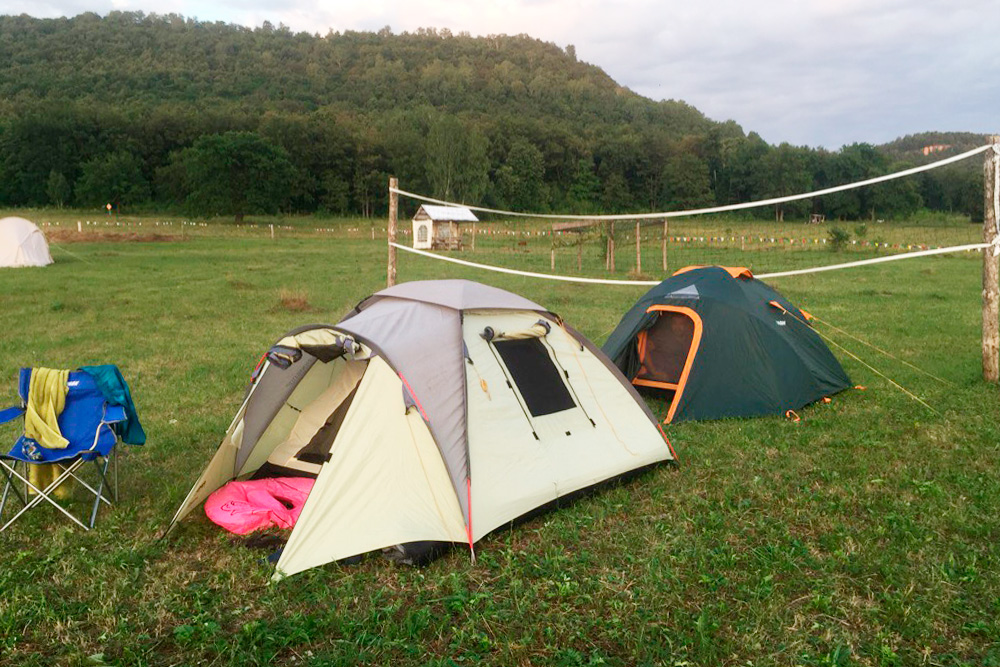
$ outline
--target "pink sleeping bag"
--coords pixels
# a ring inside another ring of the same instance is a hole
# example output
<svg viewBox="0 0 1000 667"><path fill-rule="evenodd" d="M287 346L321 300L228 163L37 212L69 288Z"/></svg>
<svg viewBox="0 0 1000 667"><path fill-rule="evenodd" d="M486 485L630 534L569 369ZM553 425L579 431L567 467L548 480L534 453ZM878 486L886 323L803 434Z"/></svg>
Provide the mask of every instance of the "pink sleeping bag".
<svg viewBox="0 0 1000 667"><path fill-rule="evenodd" d="M310 478L288 477L241 481L231 481L210 495L205 504L205 512L210 520L232 533L243 535L273 526L281 528L293 528L315 481Z"/></svg>

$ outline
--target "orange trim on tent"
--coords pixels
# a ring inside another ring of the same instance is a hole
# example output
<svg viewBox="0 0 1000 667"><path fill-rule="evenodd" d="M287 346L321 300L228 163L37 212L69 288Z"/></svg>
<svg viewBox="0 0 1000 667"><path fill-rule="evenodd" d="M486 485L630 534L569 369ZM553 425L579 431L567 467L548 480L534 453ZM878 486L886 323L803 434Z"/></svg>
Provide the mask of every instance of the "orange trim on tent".
<svg viewBox="0 0 1000 667"><path fill-rule="evenodd" d="M753 275L750 269L746 267L738 267L716 266L728 272L734 279L743 278L752 279ZM675 276L694 270L705 268L709 268L713 265L692 265L681 268L671 275Z"/></svg>
<svg viewBox="0 0 1000 667"><path fill-rule="evenodd" d="M783 306L775 300L769 301L769 305L778 309L782 311L782 313L789 313L788 309ZM811 314L801 309L798 310L803 316L806 321L809 322L815 319Z"/></svg>
<svg viewBox="0 0 1000 667"><path fill-rule="evenodd" d="M671 454L675 462L680 466L680 462L666 434L661 425L657 422L657 426L663 438L666 443Z"/></svg>
<svg viewBox="0 0 1000 667"><path fill-rule="evenodd" d="M679 385L670 383L638 378L637 378L631 382L635 385L666 389L676 391Z"/></svg>
<svg viewBox="0 0 1000 667"><path fill-rule="evenodd" d="M687 307L657 304L649 307L646 312L676 312L687 316L694 322L694 331L687 357L678 382L676 385L669 383L646 380L632 379L633 385L648 386L675 390L675 394L664 423L670 423L674 415L684 390L699 346L703 331L703 325L700 316L693 310ZM645 352L646 330L639 333L639 345L640 363L643 358Z"/></svg>

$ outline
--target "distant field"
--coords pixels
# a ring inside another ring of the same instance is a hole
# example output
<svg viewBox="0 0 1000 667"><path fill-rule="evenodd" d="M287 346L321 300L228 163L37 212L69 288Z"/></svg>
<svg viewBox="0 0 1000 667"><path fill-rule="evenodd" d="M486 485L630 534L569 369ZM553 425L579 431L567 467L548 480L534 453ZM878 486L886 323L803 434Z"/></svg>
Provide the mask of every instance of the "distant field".
<svg viewBox="0 0 1000 667"><path fill-rule="evenodd" d="M800 424L777 418L683 424L667 430L683 464L678 470L663 467L486 538L478 545L476 565L459 548L422 570L399 567L374 556L355 566L325 566L270 586L262 551L247 548L200 517L187 521L166 540L156 540L221 439L260 354L287 330L307 322L335 322L360 299L384 286L385 246L381 220L264 220L258 227L164 225L152 215L76 231L77 213L44 211L24 216L52 224L54 265L43 269L0 270L0 407L16 403L15 378L20 366L76 367L92 363L117 362L129 380L150 442L143 448L124 448L121 506L101 515L96 531L83 533L46 511L0 535L0 665L471 665L1000 665L1000 504L998 391L980 381L980 258L973 252L772 281L793 303L947 382L942 384L821 325L817 328L931 404L933 413L836 348L835 352L859 388L802 411ZM517 292L550 308L600 344L643 288L570 285L476 271L401 253L399 280L465 277ZM865 245L832 252L817 245L787 244L748 255L731 241L724 245L672 244L670 266L750 258L757 272L851 260L877 251ZM542 225L509 224L510 235L479 236L472 260L548 271L552 243ZM919 223L866 229L865 239L945 245L978 241L978 226ZM718 221L689 236L782 235L774 225ZM584 255L584 275L608 276L596 238ZM658 240L644 245L643 274L660 277ZM783 238L827 238L828 226L797 225ZM576 273L576 248L558 249L557 272ZM635 249L620 239L617 278L631 270ZM0 437L12 443L15 431L3 426Z"/></svg>

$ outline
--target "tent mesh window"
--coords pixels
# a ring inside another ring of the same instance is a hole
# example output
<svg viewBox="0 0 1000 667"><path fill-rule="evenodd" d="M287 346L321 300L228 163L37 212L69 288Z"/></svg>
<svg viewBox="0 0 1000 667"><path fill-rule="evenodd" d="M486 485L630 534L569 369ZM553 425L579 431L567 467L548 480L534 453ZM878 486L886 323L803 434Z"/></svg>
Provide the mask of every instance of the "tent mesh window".
<svg viewBox="0 0 1000 667"><path fill-rule="evenodd" d="M570 409L576 406L559 372L541 341L536 338L492 341L501 357L524 400L528 410L534 418Z"/></svg>
<svg viewBox="0 0 1000 667"><path fill-rule="evenodd" d="M296 455L297 459L308 463L321 464L325 463L329 460L331 447L344 421L356 394L357 390L357 385L345 399L331 414L306 446L299 450Z"/></svg>
<svg viewBox="0 0 1000 667"><path fill-rule="evenodd" d="M694 321L687 315L679 312L661 311L657 319L650 328L640 334L639 343L639 354L641 366L635 380L667 389L677 390L693 340L695 331Z"/></svg>

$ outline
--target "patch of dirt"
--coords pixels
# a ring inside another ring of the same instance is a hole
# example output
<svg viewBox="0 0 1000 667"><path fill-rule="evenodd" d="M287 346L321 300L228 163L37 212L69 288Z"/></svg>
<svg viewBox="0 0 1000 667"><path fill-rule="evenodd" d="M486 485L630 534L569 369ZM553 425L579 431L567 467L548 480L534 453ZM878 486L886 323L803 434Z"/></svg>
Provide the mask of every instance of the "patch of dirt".
<svg viewBox="0 0 1000 667"><path fill-rule="evenodd" d="M86 231L81 232L67 229L50 229L45 230L45 237L50 241L60 243L95 242L141 243L162 242L178 242L186 239L177 235L162 234L153 232L147 233L130 232L118 233L114 232Z"/></svg>
<svg viewBox="0 0 1000 667"><path fill-rule="evenodd" d="M279 293L279 303L275 306L274 310L283 310L293 312L304 312L314 310L308 300L308 295L303 291L295 291L287 289L282 289Z"/></svg>

